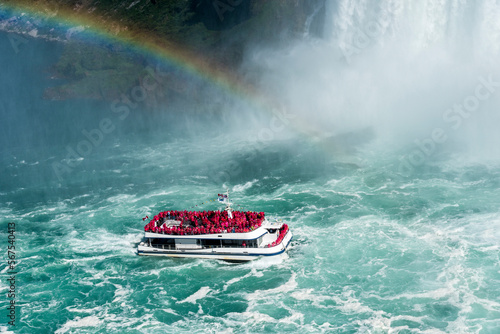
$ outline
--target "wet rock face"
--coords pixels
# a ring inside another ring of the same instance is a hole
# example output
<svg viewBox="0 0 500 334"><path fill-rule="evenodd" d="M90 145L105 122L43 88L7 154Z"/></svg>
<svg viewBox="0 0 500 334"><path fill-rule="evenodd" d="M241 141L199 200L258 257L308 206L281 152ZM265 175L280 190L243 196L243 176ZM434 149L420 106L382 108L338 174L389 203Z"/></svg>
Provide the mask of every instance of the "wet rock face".
<svg viewBox="0 0 500 334"><path fill-rule="evenodd" d="M202 22L208 30L224 30L229 29L248 20L252 17L252 12L251 10L253 1L235 0L192 0L191 9L195 14L193 18L193 22Z"/></svg>
<svg viewBox="0 0 500 334"><path fill-rule="evenodd" d="M14 6L22 6L52 17L64 16L71 12L91 20L96 20L105 25L110 32L118 34L123 31L130 31L148 33L196 47L202 47L213 46L222 43L221 38L228 39L226 34L216 34L220 32L235 33L244 40L246 36L260 36L265 39L281 38L284 31L292 33L303 32L307 19L313 17L313 22L307 25L312 26L314 31L322 24L325 0L174 0L162 1L154 0L146 1L130 0L116 1L88 0L80 1L40 0L36 2L29 0L3 0L6 4Z"/></svg>

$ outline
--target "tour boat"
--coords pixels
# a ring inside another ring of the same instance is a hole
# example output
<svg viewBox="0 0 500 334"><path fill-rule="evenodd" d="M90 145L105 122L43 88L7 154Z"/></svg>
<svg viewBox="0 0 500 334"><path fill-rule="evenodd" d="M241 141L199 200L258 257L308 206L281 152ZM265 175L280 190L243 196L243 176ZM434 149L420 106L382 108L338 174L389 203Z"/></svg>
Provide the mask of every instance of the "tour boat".
<svg viewBox="0 0 500 334"><path fill-rule="evenodd" d="M145 233L144 238L138 246L137 251L139 255L179 257L206 258L230 261L250 261L260 257L280 256L285 253L292 239L292 234L287 224L277 220L271 221L266 218L264 212L238 211L233 210L229 201L229 192L218 195L218 201L226 204L225 209L220 211L179 211L173 210L160 212L144 227Z"/></svg>

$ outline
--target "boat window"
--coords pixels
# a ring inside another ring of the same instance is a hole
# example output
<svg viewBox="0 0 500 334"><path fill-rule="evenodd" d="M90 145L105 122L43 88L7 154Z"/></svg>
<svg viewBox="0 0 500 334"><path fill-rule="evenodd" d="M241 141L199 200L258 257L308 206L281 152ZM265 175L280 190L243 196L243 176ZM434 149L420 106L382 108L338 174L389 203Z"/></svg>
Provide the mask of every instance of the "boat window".
<svg viewBox="0 0 500 334"><path fill-rule="evenodd" d="M213 247L215 246L220 247L221 243L221 240L215 239L204 239L206 240L201 240L201 245L205 247Z"/></svg>
<svg viewBox="0 0 500 334"><path fill-rule="evenodd" d="M174 245L175 243L173 238L152 238L151 241L152 244L163 245Z"/></svg>

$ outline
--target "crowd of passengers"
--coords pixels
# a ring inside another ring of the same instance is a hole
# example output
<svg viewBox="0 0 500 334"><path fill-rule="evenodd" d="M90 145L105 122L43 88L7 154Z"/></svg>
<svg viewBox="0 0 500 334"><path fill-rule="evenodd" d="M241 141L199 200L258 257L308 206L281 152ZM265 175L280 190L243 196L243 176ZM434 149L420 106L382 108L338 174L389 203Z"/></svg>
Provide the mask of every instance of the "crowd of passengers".
<svg viewBox="0 0 500 334"><path fill-rule="evenodd" d="M278 236L277 240L272 243L267 245L267 247L273 247L279 244L280 244L283 239L285 235L288 230L288 225L284 223L279 232L279 236Z"/></svg>
<svg viewBox="0 0 500 334"><path fill-rule="evenodd" d="M214 234L217 233L236 233L249 232L261 226L264 216L264 212L259 213L247 211L248 212L232 211L232 218L228 218L228 211L177 211L173 210L161 212L152 219L143 229L147 232L153 232L165 234L182 235ZM174 220L179 221L179 225L168 227L166 223L167 220Z"/></svg>

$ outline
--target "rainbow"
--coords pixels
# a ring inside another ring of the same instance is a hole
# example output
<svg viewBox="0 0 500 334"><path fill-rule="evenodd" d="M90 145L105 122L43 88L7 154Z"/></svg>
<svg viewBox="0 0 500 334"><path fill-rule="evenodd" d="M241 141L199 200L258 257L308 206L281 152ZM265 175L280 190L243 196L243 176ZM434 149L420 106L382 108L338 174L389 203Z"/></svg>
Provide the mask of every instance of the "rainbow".
<svg viewBox="0 0 500 334"><path fill-rule="evenodd" d="M84 26L86 32L104 39L120 43L130 48L154 57L171 65L187 73L211 83L232 95L248 103L258 111L273 116L277 116L283 121L282 104L261 92L255 87L247 83L232 72L217 64L195 54L191 51L170 41L161 39L157 36L153 36L144 31L131 31L114 21L100 21L88 13L79 13L71 9L60 8L56 5L51 6L41 1L31 2L17 1L13 3L2 3L5 7L17 13L25 12L34 17L41 17L50 23L62 25L68 28ZM299 114L288 111L286 115L293 115L293 117L287 118L286 122L300 134L310 137L316 137L317 133L304 119L300 119Z"/></svg>

